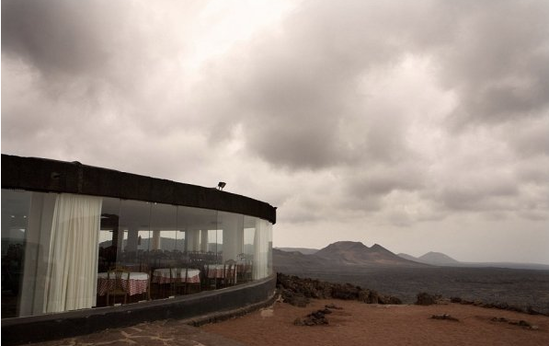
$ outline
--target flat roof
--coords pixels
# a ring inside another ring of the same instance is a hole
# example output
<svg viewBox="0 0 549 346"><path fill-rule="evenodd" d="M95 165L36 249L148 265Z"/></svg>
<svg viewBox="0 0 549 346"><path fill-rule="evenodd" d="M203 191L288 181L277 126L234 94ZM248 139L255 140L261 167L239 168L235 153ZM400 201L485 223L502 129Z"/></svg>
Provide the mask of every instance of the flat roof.
<svg viewBox="0 0 549 346"><path fill-rule="evenodd" d="M85 165L78 162L68 162L42 158L24 157L2 154L2 188L27 190L43 192L69 193L137 200L223 211L258 217L276 224L276 208L267 203L244 196L231 193L212 188L203 187L109 169Z"/></svg>

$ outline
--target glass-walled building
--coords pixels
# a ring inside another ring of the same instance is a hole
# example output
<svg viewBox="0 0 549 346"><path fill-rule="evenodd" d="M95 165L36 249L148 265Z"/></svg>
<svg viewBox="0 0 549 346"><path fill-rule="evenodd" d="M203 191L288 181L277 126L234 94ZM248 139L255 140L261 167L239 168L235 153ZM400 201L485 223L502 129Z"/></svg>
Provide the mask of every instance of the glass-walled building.
<svg viewBox="0 0 549 346"><path fill-rule="evenodd" d="M266 203L212 188L200 187L67 162L2 155L2 319L55 314L77 310L107 308L111 306L130 306L136 303L165 300L169 303L172 298L237 287L272 279L272 226L276 220L276 209Z"/></svg>

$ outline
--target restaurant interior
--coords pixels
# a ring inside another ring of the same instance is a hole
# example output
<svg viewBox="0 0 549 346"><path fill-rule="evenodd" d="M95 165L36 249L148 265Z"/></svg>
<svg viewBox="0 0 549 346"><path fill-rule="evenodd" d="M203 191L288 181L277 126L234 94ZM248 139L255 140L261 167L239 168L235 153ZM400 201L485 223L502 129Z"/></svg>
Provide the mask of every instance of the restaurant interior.
<svg viewBox="0 0 549 346"><path fill-rule="evenodd" d="M260 218L222 211L117 198L3 189L2 196L2 318L29 316L89 308L99 308L173 297L229 287L268 277L272 272L272 224Z"/></svg>

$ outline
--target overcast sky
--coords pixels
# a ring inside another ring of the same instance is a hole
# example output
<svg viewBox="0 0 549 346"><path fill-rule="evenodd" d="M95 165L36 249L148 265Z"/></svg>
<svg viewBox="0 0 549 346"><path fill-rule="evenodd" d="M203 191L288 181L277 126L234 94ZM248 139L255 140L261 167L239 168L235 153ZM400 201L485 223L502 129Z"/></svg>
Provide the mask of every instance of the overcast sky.
<svg viewBox="0 0 549 346"><path fill-rule="evenodd" d="M369 246L378 243L392 251L419 256L429 251L440 251L460 261L508 261L549 263L549 20L549 1L364 1L146 1L2 0L2 153L60 159L210 187L226 180L226 191L249 196L279 207L274 232L274 246L321 248L337 240L358 240Z"/></svg>

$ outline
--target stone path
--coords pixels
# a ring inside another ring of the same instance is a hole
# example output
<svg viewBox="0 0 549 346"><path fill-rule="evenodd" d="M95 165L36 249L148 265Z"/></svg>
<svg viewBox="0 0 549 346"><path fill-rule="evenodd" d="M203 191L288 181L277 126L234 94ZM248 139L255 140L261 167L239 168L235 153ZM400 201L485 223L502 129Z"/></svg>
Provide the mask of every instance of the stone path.
<svg viewBox="0 0 549 346"><path fill-rule="evenodd" d="M189 326L184 321L170 320L166 320L147 323L143 323L129 327L112 329L82 336L31 344L37 346L96 346L100 345L109 346L129 345L160 346L243 346L243 344L218 335L210 334L196 327Z"/></svg>

